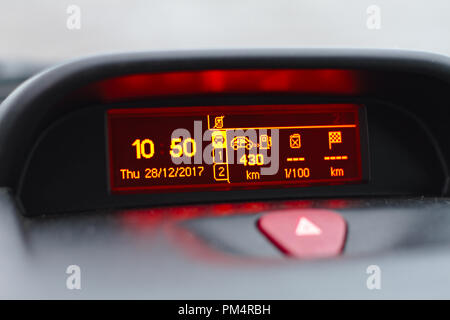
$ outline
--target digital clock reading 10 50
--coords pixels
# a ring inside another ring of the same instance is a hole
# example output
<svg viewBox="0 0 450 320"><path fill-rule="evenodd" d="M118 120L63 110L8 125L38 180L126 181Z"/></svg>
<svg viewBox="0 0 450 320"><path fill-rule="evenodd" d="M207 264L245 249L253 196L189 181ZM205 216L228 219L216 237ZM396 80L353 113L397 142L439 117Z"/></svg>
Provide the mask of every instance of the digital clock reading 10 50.
<svg viewBox="0 0 450 320"><path fill-rule="evenodd" d="M112 109L107 112L110 185L111 193L129 193L162 191L229 190L239 188L261 188L331 184L358 183L365 179L364 161L367 157L365 144L361 136L365 129L364 112L363 106L352 104L318 104L314 105L255 105L176 107L120 109Z"/></svg>

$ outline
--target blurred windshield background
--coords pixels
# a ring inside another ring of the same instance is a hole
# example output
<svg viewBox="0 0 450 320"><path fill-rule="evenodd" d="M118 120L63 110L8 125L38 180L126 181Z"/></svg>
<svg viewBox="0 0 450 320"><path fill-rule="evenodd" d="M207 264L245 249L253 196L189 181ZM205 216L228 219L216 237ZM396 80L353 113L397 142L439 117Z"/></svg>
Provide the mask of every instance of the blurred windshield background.
<svg viewBox="0 0 450 320"><path fill-rule="evenodd" d="M3 75L38 65L47 65L82 56L110 52L189 49L301 47L394 48L426 51L450 55L450 0L382 0L378 1L352 0L341 1L331 0L164 0L157 1L151 0L1 0L0 5L0 60ZM79 29L67 27L69 17L75 12L68 8L75 5L79 10Z"/></svg>

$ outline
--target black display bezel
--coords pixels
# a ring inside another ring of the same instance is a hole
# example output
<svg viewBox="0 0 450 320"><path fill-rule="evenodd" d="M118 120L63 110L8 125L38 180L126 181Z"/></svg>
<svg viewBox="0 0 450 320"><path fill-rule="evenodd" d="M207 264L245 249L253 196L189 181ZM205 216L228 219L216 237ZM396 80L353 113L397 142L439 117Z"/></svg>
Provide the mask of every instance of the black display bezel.
<svg viewBox="0 0 450 320"><path fill-rule="evenodd" d="M113 104L93 105L71 113L57 121L43 133L35 147L21 182L18 195L26 213L31 215L99 209L105 209L226 202L316 198L331 198L372 196L440 195L443 185L445 168L441 168L438 149L433 150L434 138L428 135L427 149L435 156L427 157L432 174L424 180L413 181L406 173L411 165L407 163L396 164L396 155L388 161L382 160L396 168L395 177L379 170L380 160L384 158L385 147L378 144L373 149L374 123L373 114L379 114L383 118L387 111L395 127L400 120L405 121L407 114L405 109L390 103L368 98L328 97L314 97L278 95L177 97L128 102L118 102ZM207 105L236 104L299 104L352 103L365 105L367 129L361 133L362 137L367 137L368 159L366 163L369 176L367 183L332 186L320 186L247 190L130 194L110 194L108 187L109 180L105 166L108 162L106 146L106 110L113 108L140 108L152 106L162 106L198 105L202 103ZM55 147L64 149L65 160L49 159L48 155ZM42 174L49 170L56 170L60 174L49 181ZM65 142L59 136L63 136L79 146L68 149ZM80 141L80 123L83 123L85 141ZM79 175L85 175L86 169L90 173L88 183ZM416 120L408 116L412 126ZM64 181L64 189L60 185L60 181ZM417 128L423 125L416 123ZM373 174L375 168L378 174Z"/></svg>

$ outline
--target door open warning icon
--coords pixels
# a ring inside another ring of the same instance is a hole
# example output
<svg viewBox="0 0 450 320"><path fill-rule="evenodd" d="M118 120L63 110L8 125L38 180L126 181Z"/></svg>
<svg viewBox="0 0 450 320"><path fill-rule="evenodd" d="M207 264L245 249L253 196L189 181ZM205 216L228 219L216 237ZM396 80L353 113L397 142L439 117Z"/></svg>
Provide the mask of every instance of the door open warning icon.
<svg viewBox="0 0 450 320"><path fill-rule="evenodd" d="M301 217L296 228L295 232L297 236L311 236L320 235L322 232L320 228L311 222L311 221L304 217Z"/></svg>

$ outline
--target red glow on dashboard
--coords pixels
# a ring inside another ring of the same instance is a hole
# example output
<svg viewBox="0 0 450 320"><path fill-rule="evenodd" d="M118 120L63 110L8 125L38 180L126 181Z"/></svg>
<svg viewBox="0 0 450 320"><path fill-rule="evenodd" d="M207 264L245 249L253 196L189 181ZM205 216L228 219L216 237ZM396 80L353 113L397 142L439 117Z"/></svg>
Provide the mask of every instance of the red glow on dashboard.
<svg viewBox="0 0 450 320"><path fill-rule="evenodd" d="M212 70L154 73L128 75L107 79L96 83L90 88L94 95L98 96L99 100L106 102L155 97L160 96L185 95L226 94L279 93L312 94L328 94L345 95L359 93L361 84L359 72L350 70L326 69L283 69L279 70Z"/></svg>

